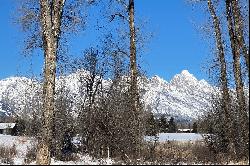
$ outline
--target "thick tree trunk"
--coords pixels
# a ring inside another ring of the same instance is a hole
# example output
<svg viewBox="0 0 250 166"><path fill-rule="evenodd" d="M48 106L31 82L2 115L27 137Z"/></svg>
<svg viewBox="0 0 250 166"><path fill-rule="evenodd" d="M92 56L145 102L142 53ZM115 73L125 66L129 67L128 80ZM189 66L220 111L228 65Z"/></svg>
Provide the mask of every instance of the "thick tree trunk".
<svg viewBox="0 0 250 166"><path fill-rule="evenodd" d="M46 0L40 0L40 4L41 12L40 19L42 31L44 54L45 59L44 76L43 94L44 96L43 103L42 126L42 131L39 139L37 157L36 162L40 165L49 165L51 161L50 151L51 147L52 139L52 129L54 116L54 112L55 102L54 103L55 90L56 65L57 50L60 33L60 27L61 21L62 9L64 5L64 0L56 0L51 2L51 4Z"/></svg>
<svg viewBox="0 0 250 166"><path fill-rule="evenodd" d="M243 27L243 22L239 5L238 0L232 0L231 2L232 6L232 10L234 21L235 29L235 33L237 37L237 41L239 44L240 48L242 48L242 51L244 56L245 62L247 66L248 72L248 77L249 75L249 49L245 42L244 38Z"/></svg>
<svg viewBox="0 0 250 166"><path fill-rule="evenodd" d="M42 124L42 131L41 140L39 140L39 144L37 158L37 164L43 165L47 165L50 164L50 151L52 139L52 128L53 124L54 106L55 83L56 61L55 63L56 56L55 52L53 48L50 48L45 51L46 52L44 53L48 55L45 57L45 67L44 71L45 79L43 90L44 98Z"/></svg>
<svg viewBox="0 0 250 166"><path fill-rule="evenodd" d="M134 21L134 0L129 0L129 17L130 35L130 69L131 85L131 89L132 99L134 106L135 111L137 110L138 106L138 100L137 83L137 72L136 55L136 37Z"/></svg>

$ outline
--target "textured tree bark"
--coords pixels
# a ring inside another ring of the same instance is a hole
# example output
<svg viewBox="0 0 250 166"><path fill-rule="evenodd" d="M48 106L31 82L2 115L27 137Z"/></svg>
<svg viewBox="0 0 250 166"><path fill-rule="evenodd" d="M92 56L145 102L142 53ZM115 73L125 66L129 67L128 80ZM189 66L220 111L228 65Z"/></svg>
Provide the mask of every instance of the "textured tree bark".
<svg viewBox="0 0 250 166"><path fill-rule="evenodd" d="M43 103L42 130L38 145L38 149L36 161L38 165L49 165L51 161L50 151L51 147L52 137L52 131L54 112L55 103L54 102L55 88L56 66L57 48L60 35L60 28L62 11L64 4L64 0L56 0L51 2L51 4L46 0L40 0L41 16L40 20L41 24L43 41L44 54L45 60L44 75L43 96L44 94Z"/></svg>
<svg viewBox="0 0 250 166"><path fill-rule="evenodd" d="M133 157L135 158L139 156L140 154L140 150L141 132L140 128L141 124L139 114L139 97L137 83L137 67L136 58L137 60L136 53L136 36L134 18L134 0L129 0L129 4L128 8L129 12L129 17L130 37L130 79L131 87L130 91L132 100L132 110L131 114L133 119L131 119L131 122L135 124L133 128L134 128L134 132L130 134L134 135L133 143L135 146L133 152L134 150Z"/></svg>
<svg viewBox="0 0 250 166"><path fill-rule="evenodd" d="M238 108L237 106L238 112L239 124L241 124L242 128L241 127L242 132L240 132L241 134L237 143L244 144L250 143L249 142L249 121L247 108L245 98L242 79L241 74L240 54L240 44L237 37L236 30L238 28L235 28L233 22L231 1L230 0L226 0L226 7L228 26L229 34L231 43L231 47L233 56L233 66L234 76L236 85L236 89ZM236 147L237 153L243 153L249 150L245 149L239 149L239 147ZM245 147L249 147L249 145L245 145L241 148Z"/></svg>
<svg viewBox="0 0 250 166"><path fill-rule="evenodd" d="M237 101L238 99L239 110L243 116L245 116L247 119L246 106L244 91L243 86L241 69L240 58L240 50L239 43L237 39L237 37L235 33L234 28L232 17L232 10L230 2L230 0L226 0L226 9L227 15L228 27L231 44L232 53L233 57L233 66L234 76L236 85Z"/></svg>
<svg viewBox="0 0 250 166"><path fill-rule="evenodd" d="M136 55L136 37L134 21L134 0L129 0L129 18L130 36L130 68L131 86L131 90L134 107L135 111L136 111L138 107L138 103L139 99L138 100L137 83L137 72Z"/></svg>
<svg viewBox="0 0 250 166"><path fill-rule="evenodd" d="M225 123L227 138L228 138L230 143L232 143L233 142L231 138L232 134L232 129L230 125L231 121L231 116L229 112L230 110L230 101L228 85L227 74L226 62L225 57L221 31L219 18L217 16L213 5L211 0L208 0L208 7L211 15L213 19L213 24L215 32L216 42L217 47L218 51L218 55L220 63L220 81L222 88L222 107L224 112L226 124ZM233 149L229 149L232 151L233 151Z"/></svg>
<svg viewBox="0 0 250 166"><path fill-rule="evenodd" d="M231 1L232 7L232 11L234 19L235 30L235 34L236 34L239 45L242 49L243 54L244 56L245 62L247 66L248 72L248 77L249 75L249 49L245 42L244 38L243 27L243 20L241 14L240 8L239 5L238 0L233 0Z"/></svg>
<svg viewBox="0 0 250 166"><path fill-rule="evenodd" d="M222 38L220 24L220 22L217 16L212 3L211 0L208 0L208 7L210 12L213 19L213 24L215 32L217 49L218 49L218 55L220 63L220 78L222 89L222 94L223 106L226 118L227 121L230 122L229 107L230 100L228 87L227 72L226 63Z"/></svg>

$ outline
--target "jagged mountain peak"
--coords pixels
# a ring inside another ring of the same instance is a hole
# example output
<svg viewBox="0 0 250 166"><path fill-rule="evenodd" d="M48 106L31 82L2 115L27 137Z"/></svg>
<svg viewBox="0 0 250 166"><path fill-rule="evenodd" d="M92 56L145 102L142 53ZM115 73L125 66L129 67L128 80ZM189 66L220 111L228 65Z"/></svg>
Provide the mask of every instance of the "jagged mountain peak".
<svg viewBox="0 0 250 166"><path fill-rule="evenodd" d="M195 77L194 76L194 75L189 73L188 70L184 70L179 74L177 74L171 79L170 84L173 85L179 85L183 86L191 84L197 84L198 82L197 78Z"/></svg>
<svg viewBox="0 0 250 166"><path fill-rule="evenodd" d="M181 72L181 76L182 75L189 77L195 77L191 74L190 73L188 70L182 70Z"/></svg>
<svg viewBox="0 0 250 166"><path fill-rule="evenodd" d="M143 87L147 90L143 98L146 104L150 106L155 114L164 114L170 116L178 117L182 119L195 119L202 114L206 110L210 107L210 103L211 95L215 92L212 86L208 84L205 80L197 80L196 77L187 70L182 70L182 72L175 75L168 84L165 80L165 83L163 84L158 83L163 81L156 76L150 80L147 87Z"/></svg>
<svg viewBox="0 0 250 166"><path fill-rule="evenodd" d="M151 82L157 85L166 85L169 83L167 81L157 75L154 75L150 80Z"/></svg>

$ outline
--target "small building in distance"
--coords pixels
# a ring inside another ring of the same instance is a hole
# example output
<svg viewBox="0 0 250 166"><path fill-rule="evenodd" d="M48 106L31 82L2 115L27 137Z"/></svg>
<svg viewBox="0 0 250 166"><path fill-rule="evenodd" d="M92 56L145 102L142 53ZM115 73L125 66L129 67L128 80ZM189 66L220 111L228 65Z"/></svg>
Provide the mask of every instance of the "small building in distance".
<svg viewBox="0 0 250 166"><path fill-rule="evenodd" d="M178 133L192 133L192 129L186 128L188 129L178 129Z"/></svg>
<svg viewBox="0 0 250 166"><path fill-rule="evenodd" d="M16 123L0 123L0 134L9 135L13 135L15 133Z"/></svg>

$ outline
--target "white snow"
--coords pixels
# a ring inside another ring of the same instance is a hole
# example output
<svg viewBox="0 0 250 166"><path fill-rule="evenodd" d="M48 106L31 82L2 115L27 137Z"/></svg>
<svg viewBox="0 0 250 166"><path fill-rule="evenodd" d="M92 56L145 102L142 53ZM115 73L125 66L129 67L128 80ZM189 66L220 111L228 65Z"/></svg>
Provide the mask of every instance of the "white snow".
<svg viewBox="0 0 250 166"><path fill-rule="evenodd" d="M14 145L16 145L17 150L17 154L14 158L14 165L36 165L36 162L34 161L28 164L24 162L24 158L26 153L27 153L27 147L32 146L32 142L35 139L26 137L19 136L1 135L0 133L0 146L10 147ZM95 159L91 157L88 155L80 155L78 154L79 159L76 161L61 161L55 160L53 157L51 160L51 165L112 165L116 164L113 160L109 158L105 158ZM201 137L202 138L200 134L188 133L160 133L159 136L159 141L162 142L168 140L174 140L182 142L182 141L195 140L201 140ZM232 162L226 164L228 165L249 165L249 161L247 162L237 162L239 163ZM149 164L153 164L151 163L139 163L145 165ZM1 163L1 159L0 161L0 165L6 165L5 163ZM151 142L153 137L147 137L147 140L151 138ZM194 165L202 165L204 164L197 163ZM185 163L181 163L181 165L188 165ZM166 165L170 165L172 163L166 163ZM126 164L121 164L124 165Z"/></svg>
<svg viewBox="0 0 250 166"><path fill-rule="evenodd" d="M0 129L2 129L13 128L15 125L15 123L0 123Z"/></svg>
<svg viewBox="0 0 250 166"><path fill-rule="evenodd" d="M28 147L34 146L31 142L35 140L32 138L25 137L21 136L17 136L5 135L0 134L0 147L11 147L14 145L16 146L17 154L14 159L14 165L25 165L24 159L27 152ZM78 155L79 156L79 160L75 161L59 161L52 158L51 163L51 165L112 165L113 161L110 159L95 159L87 155L86 156ZM31 162L30 165L34 165L36 164L35 161L33 162ZM0 159L0 161L0 165L5 165L3 162L2 164Z"/></svg>
<svg viewBox="0 0 250 166"><path fill-rule="evenodd" d="M20 162L20 158L21 158L23 158L26 154L28 147L31 147L32 145L32 141L34 141L34 139L32 138L25 137L21 136L17 136L5 135L0 134L0 146L3 147L10 147L15 146L17 151L17 159L18 157L17 161Z"/></svg>
<svg viewBox="0 0 250 166"><path fill-rule="evenodd" d="M149 79L145 77L138 79L138 86L141 93L141 101L145 104L145 108L151 108L151 111L156 114L163 114L177 118L187 120L196 119L211 107L211 103L212 95L218 93L218 88L212 86L203 79L198 81L193 74L190 74L188 70L184 70L179 74L177 74L168 82L156 75ZM17 115L25 108L24 106L26 102L31 102L32 96L29 96L30 92L34 96L35 93L40 94L42 93L42 88L41 84L33 80L23 77L11 77L0 81L0 114L7 114L14 110ZM85 87L80 87L80 78L88 76L89 72L80 70L67 76L62 76L56 79L56 89L58 90L60 86L65 86L68 91L67 97L72 101L72 110L77 116L77 106L79 106L84 98L84 94L81 94L80 91L85 92ZM11 110L4 110L3 108L4 99L7 95L8 93L8 99L10 99L12 104ZM110 80L102 80L104 88L108 88L112 81ZM124 76L124 83L125 85L127 77ZM25 115L29 116L29 112L25 112Z"/></svg>
<svg viewBox="0 0 250 166"><path fill-rule="evenodd" d="M52 158L51 161L51 165L112 165L113 161L110 159L93 159L92 157L88 156L89 155L83 156L79 155L80 159L77 161L59 161ZM31 163L29 164L31 165L36 165L35 161Z"/></svg>
<svg viewBox="0 0 250 166"><path fill-rule="evenodd" d="M205 80L198 80L191 74L187 70L183 70L180 74L175 75L169 83L160 78L155 76L148 81L148 83L140 87L140 88L145 90L145 94L143 96L142 101L144 101L145 105L151 107L154 113L166 114L171 116L180 117L186 119L190 119L194 118L195 119L201 115L210 107L210 100L213 93L215 93L215 88L207 83Z"/></svg>
<svg viewBox="0 0 250 166"><path fill-rule="evenodd" d="M202 135L201 134L191 133L160 133L156 136L160 139L158 139L159 142L172 141L183 141L181 142L190 141L199 141L203 139ZM152 141L154 140L154 136L146 136L145 139L147 141Z"/></svg>
<svg viewBox="0 0 250 166"><path fill-rule="evenodd" d="M149 105L151 107L153 112L156 113L167 114L176 117L180 117L186 119L196 118L203 113L206 109L210 107L210 103L209 101L210 97L213 92L213 87L208 84L205 80L198 81L195 77L186 70L183 70L180 74L176 74L173 78L169 83L163 79L156 75L150 79L139 79L139 85L140 91L143 91L141 99L145 104L146 109ZM0 109L3 114L4 111L9 112L14 111L18 114L20 112L24 109L24 103L29 101L29 99L33 97L28 96L29 93L36 93L42 90L41 85L37 82L33 80L23 77L11 77L0 81L0 104L6 93L10 96L7 97L12 100L12 104L14 104L14 110L1 110L1 104ZM89 72L81 70L66 76L59 77L56 81L56 86L58 90L60 86L64 86L69 90L68 96L73 103L72 105L73 112L77 112L77 105L82 102L83 96L79 92L81 89L84 93L84 89L80 87L80 78L88 76ZM103 80L104 87L109 87L111 80ZM26 113L28 117L28 113Z"/></svg>

